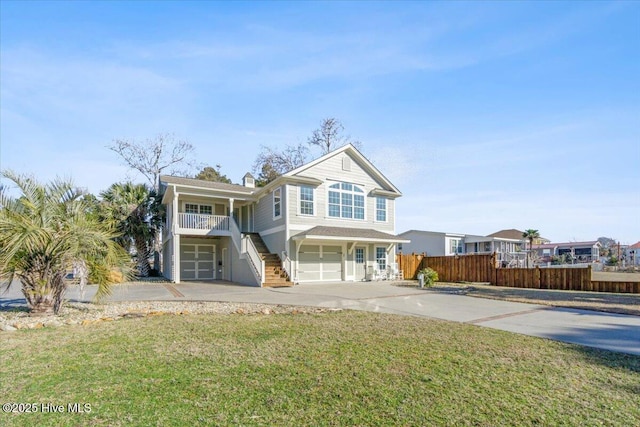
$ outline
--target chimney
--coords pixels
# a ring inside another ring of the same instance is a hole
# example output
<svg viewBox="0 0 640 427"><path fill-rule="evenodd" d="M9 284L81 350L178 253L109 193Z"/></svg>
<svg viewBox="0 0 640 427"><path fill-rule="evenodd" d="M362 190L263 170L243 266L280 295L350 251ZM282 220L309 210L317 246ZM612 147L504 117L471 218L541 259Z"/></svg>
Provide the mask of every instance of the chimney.
<svg viewBox="0 0 640 427"><path fill-rule="evenodd" d="M247 187L248 188L255 188L255 179L252 175L251 173L247 173L243 178L243 186Z"/></svg>

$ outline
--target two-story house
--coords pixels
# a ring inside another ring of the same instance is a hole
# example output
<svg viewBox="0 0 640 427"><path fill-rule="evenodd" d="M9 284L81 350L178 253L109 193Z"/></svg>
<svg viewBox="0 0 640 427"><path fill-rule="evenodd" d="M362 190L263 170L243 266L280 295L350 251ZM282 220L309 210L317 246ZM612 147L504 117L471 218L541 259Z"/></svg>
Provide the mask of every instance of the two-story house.
<svg viewBox="0 0 640 427"><path fill-rule="evenodd" d="M226 280L254 286L286 286L296 282L363 281L372 268L384 269L395 260L396 245L407 241L395 235L395 200L402 194L381 172L352 145L346 145L281 176L264 187L257 187L251 174L244 175L243 185L227 184L169 176L160 177L164 204L167 211L163 245L163 275L174 282L189 280Z"/></svg>
<svg viewBox="0 0 640 427"><path fill-rule="evenodd" d="M495 254L497 262L504 266L517 267L525 265L525 252L523 252L526 242L522 237L518 239L502 237L473 235L458 233L426 231L420 230L411 230L398 234L402 238L409 239L411 243L399 245L399 250L405 253L425 253L429 256L452 256L466 254Z"/></svg>

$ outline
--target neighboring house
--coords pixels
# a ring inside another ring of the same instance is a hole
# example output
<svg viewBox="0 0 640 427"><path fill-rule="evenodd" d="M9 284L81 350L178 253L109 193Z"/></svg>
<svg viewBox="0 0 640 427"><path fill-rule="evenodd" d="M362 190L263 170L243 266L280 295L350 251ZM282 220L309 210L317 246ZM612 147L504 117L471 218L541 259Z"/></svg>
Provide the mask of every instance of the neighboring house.
<svg viewBox="0 0 640 427"><path fill-rule="evenodd" d="M523 251L525 241L521 238L517 239L484 236L456 233L410 230L399 235L401 238L409 239L410 243L400 245L399 249L404 253L425 253L429 256L450 256L460 254L485 254L496 253L498 261L507 265L512 263L514 267L525 260Z"/></svg>
<svg viewBox="0 0 640 427"><path fill-rule="evenodd" d="M639 266L640 264L640 242L638 242L634 244L627 247L626 252L626 260L629 265Z"/></svg>
<svg viewBox="0 0 640 427"><path fill-rule="evenodd" d="M399 236L410 241L409 243L401 243L397 249L404 253L425 253L430 256L446 256L465 253L464 242L465 234L428 231L416 230L410 230L399 234Z"/></svg>
<svg viewBox="0 0 640 427"><path fill-rule="evenodd" d="M244 175L243 185L227 184L168 176L160 178L167 215L163 246L163 275L175 282L190 280L227 280L249 285L266 286L285 286L297 282L350 281L364 280L373 267L383 269L395 261L396 244L408 242L395 235L395 199L401 196L400 191L368 160L354 147L349 144L285 174L263 187L257 188L251 174Z"/></svg>
<svg viewBox="0 0 640 427"><path fill-rule="evenodd" d="M505 229L488 235L488 237L504 238L506 239L526 241L528 245L528 240L523 238L524 231L519 230L515 229ZM551 241L543 237L538 237L533 240L533 244L546 244Z"/></svg>
<svg viewBox="0 0 640 427"><path fill-rule="evenodd" d="M576 242L550 243L538 245L534 244L532 250L537 253L540 262L550 262L553 257L568 255L570 258L572 263L587 263L598 262L600 255L600 250L602 246L598 241L588 241L586 242Z"/></svg>

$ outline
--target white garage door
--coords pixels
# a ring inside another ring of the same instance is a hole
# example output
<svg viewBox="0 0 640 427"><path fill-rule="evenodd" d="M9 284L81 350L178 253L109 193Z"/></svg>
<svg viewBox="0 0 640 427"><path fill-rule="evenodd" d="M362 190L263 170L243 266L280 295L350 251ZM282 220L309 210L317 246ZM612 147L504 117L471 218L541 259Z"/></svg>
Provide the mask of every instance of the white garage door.
<svg viewBox="0 0 640 427"><path fill-rule="evenodd" d="M206 279L210 280L215 278L215 245L207 245L183 244L181 247L180 261L181 267L181 279L186 280L191 280Z"/></svg>
<svg viewBox="0 0 640 427"><path fill-rule="evenodd" d="M342 246L320 245L302 245L299 251L298 280L303 281L337 281L342 280Z"/></svg>

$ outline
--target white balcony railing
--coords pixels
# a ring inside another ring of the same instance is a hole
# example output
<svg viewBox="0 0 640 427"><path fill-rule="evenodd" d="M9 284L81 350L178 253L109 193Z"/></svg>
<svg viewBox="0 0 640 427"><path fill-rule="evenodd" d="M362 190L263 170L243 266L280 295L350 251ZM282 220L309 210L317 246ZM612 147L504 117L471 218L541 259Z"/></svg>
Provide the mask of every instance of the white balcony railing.
<svg viewBox="0 0 640 427"><path fill-rule="evenodd" d="M230 217L226 216L212 215L188 213L179 213L179 227L181 228L203 230L208 230L229 231L230 227L229 223Z"/></svg>

